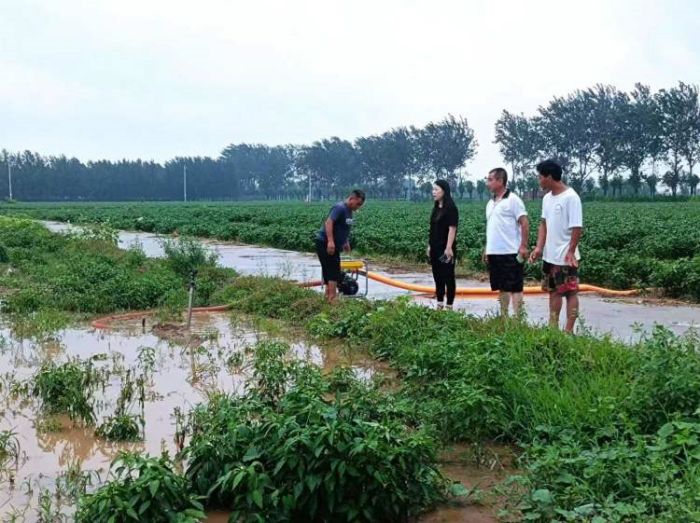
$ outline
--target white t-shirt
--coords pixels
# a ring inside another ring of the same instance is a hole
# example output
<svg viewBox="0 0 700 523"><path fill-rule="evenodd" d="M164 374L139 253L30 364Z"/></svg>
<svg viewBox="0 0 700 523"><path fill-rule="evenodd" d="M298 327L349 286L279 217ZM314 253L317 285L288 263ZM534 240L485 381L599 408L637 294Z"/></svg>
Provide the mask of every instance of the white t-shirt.
<svg viewBox="0 0 700 523"><path fill-rule="evenodd" d="M492 197L487 204L486 209L487 228L486 255L517 254L521 243L521 228L518 220L523 216L527 216L527 212L521 198L509 190L500 201L495 201Z"/></svg>
<svg viewBox="0 0 700 523"><path fill-rule="evenodd" d="M546 223L547 234L543 252L544 261L556 265L566 265L565 258L571 239L571 228L582 227L582 206L580 198L573 189L569 188L555 197L551 192L544 195L542 206L542 218ZM576 260L580 259L578 245L575 252Z"/></svg>

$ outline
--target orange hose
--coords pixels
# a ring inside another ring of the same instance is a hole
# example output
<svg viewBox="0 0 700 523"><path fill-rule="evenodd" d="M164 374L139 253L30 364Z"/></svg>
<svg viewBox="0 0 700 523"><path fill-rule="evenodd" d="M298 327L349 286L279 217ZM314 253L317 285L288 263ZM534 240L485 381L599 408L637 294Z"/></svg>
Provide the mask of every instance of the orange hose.
<svg viewBox="0 0 700 523"><path fill-rule="evenodd" d="M378 282L406 290L423 293L431 293L435 291L432 286L414 284L397 280L371 271L366 273L367 277ZM629 290L621 291L608 289L586 284L582 284L578 287L580 292L594 292L614 296L628 296L636 294L636 290ZM498 294L498 291L491 291L491 289L486 287L459 287L455 290L457 295L466 296L494 296ZM535 295L548 294L547 291L543 291L539 286L528 286L523 289L524 294Z"/></svg>
<svg viewBox="0 0 700 523"><path fill-rule="evenodd" d="M120 321L145 317L154 314L155 310L145 310L105 316L96 319L91 322L91 326L96 329L106 330L111 328L111 323L115 321ZM218 305L220 306L196 307L192 309L193 313L199 313L222 312L228 310L233 306L229 305Z"/></svg>
<svg viewBox="0 0 700 523"><path fill-rule="evenodd" d="M313 280L309 281L303 282L298 283L299 286L303 288L307 288L319 286L323 285L323 281L319 280Z"/></svg>

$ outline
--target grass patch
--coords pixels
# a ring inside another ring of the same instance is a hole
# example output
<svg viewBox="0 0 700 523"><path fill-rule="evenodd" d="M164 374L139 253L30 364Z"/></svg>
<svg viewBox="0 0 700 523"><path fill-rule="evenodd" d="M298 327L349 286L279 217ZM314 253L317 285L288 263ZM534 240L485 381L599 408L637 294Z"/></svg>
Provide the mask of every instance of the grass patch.
<svg viewBox="0 0 700 523"><path fill-rule="evenodd" d="M90 231L74 235L63 235L50 232L38 222L27 219L0 217L0 243L7 251L10 266L0 275L0 287L4 289L3 311L23 315L43 310L79 313L105 313L121 310L153 308L175 302L184 303L189 276L182 273L184 267L198 268L196 305L208 305L214 291L232 278L234 271L215 267L215 259L202 255L195 243L186 239L170 244L170 257L163 259L148 259L138 245L123 251L116 246L113 234L108 231Z"/></svg>

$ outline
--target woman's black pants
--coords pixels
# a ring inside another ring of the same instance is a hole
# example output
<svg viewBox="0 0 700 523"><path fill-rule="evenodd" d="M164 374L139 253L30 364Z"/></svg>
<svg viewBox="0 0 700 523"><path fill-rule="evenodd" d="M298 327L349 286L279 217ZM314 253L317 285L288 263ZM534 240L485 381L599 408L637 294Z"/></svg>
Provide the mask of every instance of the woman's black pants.
<svg viewBox="0 0 700 523"><path fill-rule="evenodd" d="M434 252L435 250L431 248L431 255L430 259L435 285L437 301L443 302L446 294L447 298L447 305L452 305L454 301L456 292L455 269L454 256L451 262L445 263L438 259L444 254L444 249Z"/></svg>

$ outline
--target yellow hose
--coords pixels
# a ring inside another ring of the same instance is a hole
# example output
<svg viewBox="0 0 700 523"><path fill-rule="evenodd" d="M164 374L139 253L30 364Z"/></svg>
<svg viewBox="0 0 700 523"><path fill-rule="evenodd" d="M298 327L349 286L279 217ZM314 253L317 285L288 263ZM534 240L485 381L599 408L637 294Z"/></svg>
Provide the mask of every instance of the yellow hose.
<svg viewBox="0 0 700 523"><path fill-rule="evenodd" d="M430 293L434 292L434 287L409 283L393 279L374 272L370 272L364 273L368 278L381 283L410 291L425 293ZM636 294L637 290L613 290L586 284L579 285L579 292L594 292L606 295L615 296L630 296ZM486 287L459 287L455 290L457 295L466 296L486 296L497 295L499 291L492 291ZM548 294L547 291L543 291L539 286L528 286L523 289L524 294L536 295L539 294Z"/></svg>

